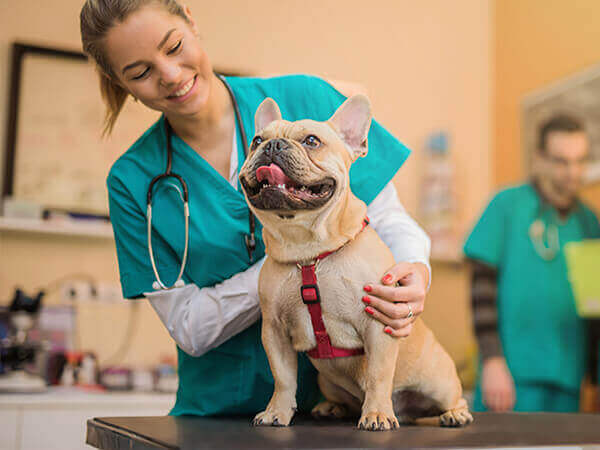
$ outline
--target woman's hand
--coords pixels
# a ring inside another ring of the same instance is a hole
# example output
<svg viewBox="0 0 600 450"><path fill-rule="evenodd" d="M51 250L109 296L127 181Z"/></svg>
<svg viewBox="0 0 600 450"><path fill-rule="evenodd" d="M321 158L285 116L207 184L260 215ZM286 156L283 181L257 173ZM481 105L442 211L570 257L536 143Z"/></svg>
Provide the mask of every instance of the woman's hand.
<svg viewBox="0 0 600 450"><path fill-rule="evenodd" d="M386 325L384 331L394 337L405 337L409 335L416 317L424 311L424 302L429 281L429 269L423 263L398 263L389 269L382 278L383 286L378 283L368 284L364 286L365 295L362 299L366 305L365 312Z"/></svg>
<svg viewBox="0 0 600 450"><path fill-rule="evenodd" d="M484 361L482 369L482 381L481 379L482 399L484 404L489 411L502 412L513 410L516 399L514 383L512 376L503 357L490 357Z"/></svg>

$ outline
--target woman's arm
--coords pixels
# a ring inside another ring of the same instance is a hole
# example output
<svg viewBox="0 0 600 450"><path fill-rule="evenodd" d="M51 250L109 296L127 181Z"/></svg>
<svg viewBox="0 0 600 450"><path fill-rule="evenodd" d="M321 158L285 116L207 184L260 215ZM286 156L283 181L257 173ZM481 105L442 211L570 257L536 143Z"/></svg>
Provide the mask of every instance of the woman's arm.
<svg viewBox="0 0 600 450"><path fill-rule="evenodd" d="M430 239L414 220L409 216L399 201L393 183L389 182L368 207L367 213L375 230L384 242L392 251L396 264L387 270L382 278L364 286L365 294L362 299L365 304L365 312L386 325L383 331L395 337L404 337L409 335L412 330L412 324L423 310L426 293L430 284L431 272L429 263Z"/></svg>
<svg viewBox="0 0 600 450"><path fill-rule="evenodd" d="M264 257L246 270L214 286L201 288L192 283L183 287L166 291L146 292L145 295L174 340L181 349L192 356L200 356L218 346L255 323L260 317L258 290L259 273L265 259Z"/></svg>
<svg viewBox="0 0 600 450"><path fill-rule="evenodd" d="M189 284L182 288L165 291L148 292L144 294L148 299L172 337L183 351L193 356L199 356L218 346L257 321L260 316L258 292L258 277L264 258L251 267L212 287L199 288L193 284ZM395 190L391 182L369 206L368 213L371 224L392 251L396 260L414 263L422 263L429 267L429 238L406 212L397 198Z"/></svg>

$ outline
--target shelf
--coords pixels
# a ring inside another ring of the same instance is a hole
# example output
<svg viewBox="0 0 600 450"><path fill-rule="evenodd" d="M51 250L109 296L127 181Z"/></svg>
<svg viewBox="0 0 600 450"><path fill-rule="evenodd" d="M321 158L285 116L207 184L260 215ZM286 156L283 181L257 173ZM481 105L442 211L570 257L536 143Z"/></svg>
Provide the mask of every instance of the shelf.
<svg viewBox="0 0 600 450"><path fill-rule="evenodd" d="M76 387L50 386L46 392L21 394L17 393L1 393L0 398L0 404L2 408L15 407L47 407L51 406L60 407L69 407L103 405L129 405L134 404L138 406L164 406L167 410L174 404L176 394L152 392L141 392L129 391L125 392L97 391L85 391Z"/></svg>
<svg viewBox="0 0 600 450"><path fill-rule="evenodd" d="M0 231L17 232L23 232L58 235L69 236L77 236L107 239L113 239L113 233L111 224L107 222L100 222L84 220L50 220L28 219L5 217L0 217Z"/></svg>

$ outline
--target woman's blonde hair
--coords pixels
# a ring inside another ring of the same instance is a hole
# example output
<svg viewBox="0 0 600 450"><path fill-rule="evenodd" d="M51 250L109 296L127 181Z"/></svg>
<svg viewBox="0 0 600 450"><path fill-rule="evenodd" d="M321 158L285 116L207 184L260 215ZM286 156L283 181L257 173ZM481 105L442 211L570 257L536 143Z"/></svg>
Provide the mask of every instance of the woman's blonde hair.
<svg viewBox="0 0 600 450"><path fill-rule="evenodd" d="M104 40L109 30L114 26L125 21L130 14L137 11L146 5L155 4L162 6L167 12L180 17L189 23L189 20L181 6L174 0L86 0L80 14L80 27L83 50L95 62L100 80L100 91L107 108L104 123L103 136L110 135L118 117L128 96L128 92L117 83L117 79L110 65L105 49Z"/></svg>

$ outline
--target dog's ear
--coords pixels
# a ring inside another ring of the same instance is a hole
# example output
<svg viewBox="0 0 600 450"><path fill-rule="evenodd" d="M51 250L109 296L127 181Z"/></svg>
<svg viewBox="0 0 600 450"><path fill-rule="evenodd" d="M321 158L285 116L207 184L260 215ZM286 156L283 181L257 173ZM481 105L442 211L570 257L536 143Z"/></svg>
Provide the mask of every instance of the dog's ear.
<svg viewBox="0 0 600 450"><path fill-rule="evenodd" d="M360 93L349 98L343 103L329 120L329 122L350 150L351 156L353 161L359 157L366 156L368 149L367 138L372 118L371 105L369 99Z"/></svg>
<svg viewBox="0 0 600 450"><path fill-rule="evenodd" d="M280 110L277 104L274 100L270 98L266 98L259 106L255 114L255 133L257 134L264 129L267 125L276 120L281 120L282 118Z"/></svg>

